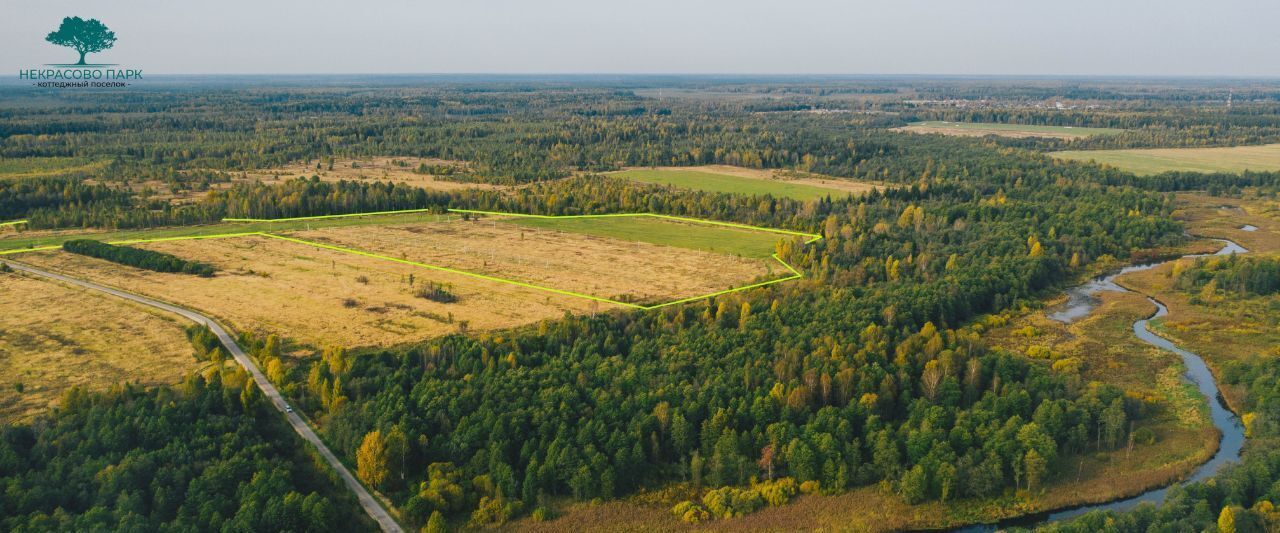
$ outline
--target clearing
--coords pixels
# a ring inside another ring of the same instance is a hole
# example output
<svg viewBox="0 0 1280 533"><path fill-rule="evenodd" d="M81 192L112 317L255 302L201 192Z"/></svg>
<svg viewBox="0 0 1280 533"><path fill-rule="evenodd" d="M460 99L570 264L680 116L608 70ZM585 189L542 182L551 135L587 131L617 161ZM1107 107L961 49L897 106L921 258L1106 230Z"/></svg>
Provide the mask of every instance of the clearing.
<svg viewBox="0 0 1280 533"><path fill-rule="evenodd" d="M990 123L978 123L935 121L914 122L897 130L915 133L978 137L992 135L1016 138L1039 137L1063 139L1073 139L1099 135L1113 135L1125 131L1121 129L1065 126L1048 126Z"/></svg>
<svg viewBox="0 0 1280 533"><path fill-rule="evenodd" d="M876 185L858 181L790 171L752 169L722 165L709 166L636 168L610 173L608 175L645 183L711 192L752 195L769 195L807 201L829 197L840 197L850 194L860 195L875 189Z"/></svg>
<svg viewBox="0 0 1280 533"><path fill-rule="evenodd" d="M289 233L288 236L434 265L621 301L651 304L701 295L746 284L758 278L786 275L785 267L768 258L780 235L638 217L550 220L565 225L583 224L627 228L628 232L687 235L700 242L728 242L751 252L735 257L697 247L673 245L606 234L583 234L555 226L520 225L531 219L493 219L431 223L342 227Z"/></svg>
<svg viewBox="0 0 1280 533"><path fill-rule="evenodd" d="M519 217L506 219L502 221L521 226L573 233L578 233L687 249L708 251L751 258L770 258L779 240L796 237L754 229L746 229L684 222L656 217L560 217L550 218Z"/></svg>
<svg viewBox="0 0 1280 533"><path fill-rule="evenodd" d="M198 364L183 331L186 324L175 317L115 298L13 273L0 273L0 349L0 421L11 422L29 419L57 402L65 390L75 386L99 390L115 383L128 381L149 385L174 384Z"/></svg>
<svg viewBox="0 0 1280 533"><path fill-rule="evenodd" d="M441 159L408 157L372 157L359 159L335 159L331 167L326 163L316 160L297 162L281 167L233 173L234 179L241 181L261 180L265 183L274 183L302 177L319 176L322 181L388 181L431 190L448 191L468 189L502 189L503 187L491 184L450 181L447 176L435 175L430 172L446 169L464 173L469 166L465 162ZM420 166L425 166L426 170L419 172Z"/></svg>
<svg viewBox="0 0 1280 533"><path fill-rule="evenodd" d="M32 157L10 158L0 157L0 180L16 179L51 176L75 172L85 172L98 169L107 165L108 161L77 157Z"/></svg>
<svg viewBox="0 0 1280 533"><path fill-rule="evenodd" d="M1246 170L1261 171L1280 171L1280 144L1265 145L1209 148L1178 148L1070 151L1055 152L1048 154L1056 158L1092 162L1121 169L1139 175L1151 175L1171 171L1182 171L1239 173Z"/></svg>

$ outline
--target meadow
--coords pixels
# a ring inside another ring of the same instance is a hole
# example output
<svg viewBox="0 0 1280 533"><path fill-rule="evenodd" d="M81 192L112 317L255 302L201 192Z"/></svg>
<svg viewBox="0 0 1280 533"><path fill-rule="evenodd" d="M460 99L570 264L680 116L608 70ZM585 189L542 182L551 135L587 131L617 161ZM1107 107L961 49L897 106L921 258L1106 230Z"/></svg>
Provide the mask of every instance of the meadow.
<svg viewBox="0 0 1280 533"><path fill-rule="evenodd" d="M1125 131L1121 129L1061 126L1025 125L1017 124L923 121L910 124L900 130L915 133L927 133L960 136L980 136L993 135L1018 138L1031 137L1043 137L1065 139L1070 139L1101 135L1113 135Z"/></svg>
<svg viewBox="0 0 1280 533"><path fill-rule="evenodd" d="M0 349L0 420L10 422L28 419L45 411L72 387L102 390L113 384L127 381L149 385L173 384L198 364L178 318L118 299L12 273L0 274Z"/></svg>
<svg viewBox="0 0 1280 533"><path fill-rule="evenodd" d="M566 218L505 218L503 223L527 227L612 238L694 250L699 250L750 258L769 258L774 252L779 240L795 237L755 230L676 221L650 217Z"/></svg>
<svg viewBox="0 0 1280 533"><path fill-rule="evenodd" d="M858 195L872 190L876 186L858 181L806 174L789 174L776 171L752 169L722 165L714 166L637 168L611 173L607 175L644 183L711 192L750 195L769 195L807 201L830 197L841 197L851 194Z"/></svg>
<svg viewBox="0 0 1280 533"><path fill-rule="evenodd" d="M88 171L102 168L108 162L79 157L38 157L10 158L0 157L0 180L39 177L55 175L78 171Z"/></svg>
<svg viewBox="0 0 1280 533"><path fill-rule="evenodd" d="M483 220L371 226L355 226L292 232L289 236L366 251L388 256L621 301L652 304L714 292L769 276L784 267L771 260L728 256L721 253L601 236L509 224L495 219ZM612 219L626 225L644 224L649 218L630 218ZM706 231L707 226L694 226L689 232ZM677 226L668 222L658 226Z"/></svg>
<svg viewBox="0 0 1280 533"><path fill-rule="evenodd" d="M1267 145L1208 148L1171 148L1147 149L1068 151L1050 153L1055 158L1096 163L1121 169L1139 175L1151 175L1172 171L1240 173L1246 170L1261 171L1280 171L1280 143Z"/></svg>

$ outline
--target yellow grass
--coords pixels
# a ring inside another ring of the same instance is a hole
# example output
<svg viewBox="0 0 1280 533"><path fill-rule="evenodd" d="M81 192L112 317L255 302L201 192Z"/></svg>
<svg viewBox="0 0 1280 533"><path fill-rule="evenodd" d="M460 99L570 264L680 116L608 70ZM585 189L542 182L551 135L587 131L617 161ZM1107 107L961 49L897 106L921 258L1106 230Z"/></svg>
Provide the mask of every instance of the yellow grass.
<svg viewBox="0 0 1280 533"><path fill-rule="evenodd" d="M175 317L122 300L11 273L0 275L0 353L0 421L9 422L28 419L54 404L64 391L74 386L101 390L114 383L129 381L152 385L176 383L198 364L182 330L187 325ZM19 383L24 391L16 390Z"/></svg>
<svg viewBox="0 0 1280 533"><path fill-rule="evenodd" d="M762 276L769 276L782 267L771 260L741 258L709 252L536 228L523 227L491 220L466 222L401 224L388 226L343 227L294 232L288 235L404 259L499 277L621 301L656 303L704 294L744 284Z"/></svg>
<svg viewBox="0 0 1280 533"><path fill-rule="evenodd" d="M623 173L630 171L648 171L682 173L704 173L735 177L764 182L778 182L832 190L841 193L863 194L883 187L879 185L848 179L843 179L805 172L769 169L756 169L726 165L705 165L688 167L632 167L624 170ZM748 188L753 189L760 187L759 184Z"/></svg>
<svg viewBox="0 0 1280 533"><path fill-rule="evenodd" d="M221 270L214 278L152 272L58 251L23 254L22 260L195 308L219 317L238 330L272 333L312 346L387 346L459 331L503 328L558 317L567 312L587 312L609 306L579 299L371 258L263 237L153 243L138 246L214 264ZM415 288L428 281L446 284L461 300L447 305L414 296ZM414 275L414 288L407 282Z"/></svg>

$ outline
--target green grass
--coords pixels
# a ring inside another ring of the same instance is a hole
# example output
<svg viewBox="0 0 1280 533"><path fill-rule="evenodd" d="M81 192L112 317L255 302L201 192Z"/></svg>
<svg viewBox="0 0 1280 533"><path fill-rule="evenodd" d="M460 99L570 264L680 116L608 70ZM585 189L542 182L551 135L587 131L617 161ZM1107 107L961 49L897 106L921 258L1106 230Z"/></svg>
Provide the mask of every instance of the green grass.
<svg viewBox="0 0 1280 533"><path fill-rule="evenodd" d="M89 170L104 166L106 162L77 157L28 157L24 158L0 158L0 179L10 179L47 176L82 170Z"/></svg>
<svg viewBox="0 0 1280 533"><path fill-rule="evenodd" d="M0 251L46 246L56 246L67 240L78 238L86 238L111 242L131 240L194 237L227 234L326 228L331 227L388 224L429 221L448 218L457 218L457 215L444 215L410 213L388 215L279 221L273 222L223 223L195 226L88 233L83 231L69 231L30 237L24 237L22 232L14 233L8 238L0 238Z"/></svg>
<svg viewBox="0 0 1280 533"><path fill-rule="evenodd" d="M934 121L913 122L907 127L945 128L967 130L981 130L1002 131L1014 133L1042 134L1059 136L1064 135L1073 136L1113 135L1125 131L1121 129L1105 128L1057 126L1028 125L993 123L973 123Z"/></svg>
<svg viewBox="0 0 1280 533"><path fill-rule="evenodd" d="M1057 158L1081 161L1092 161L1141 175L1151 175L1169 171L1215 172L1238 173L1245 170L1266 171L1280 171L1280 144L1211 148L1184 148L1071 151L1056 152L1049 154Z"/></svg>
<svg viewBox="0 0 1280 533"><path fill-rule="evenodd" d="M849 193L839 190L777 180L757 179L693 170L670 170L634 169L609 174L610 176L623 178L639 182L710 192L750 195L769 195L807 201L819 199L829 196L835 198L842 197Z"/></svg>
<svg viewBox="0 0 1280 533"><path fill-rule="evenodd" d="M684 223L649 217L619 217L615 218L515 218L504 221L509 223L529 227L555 230L699 250L756 258L767 258L771 257L779 240L793 237L760 231L691 223Z"/></svg>

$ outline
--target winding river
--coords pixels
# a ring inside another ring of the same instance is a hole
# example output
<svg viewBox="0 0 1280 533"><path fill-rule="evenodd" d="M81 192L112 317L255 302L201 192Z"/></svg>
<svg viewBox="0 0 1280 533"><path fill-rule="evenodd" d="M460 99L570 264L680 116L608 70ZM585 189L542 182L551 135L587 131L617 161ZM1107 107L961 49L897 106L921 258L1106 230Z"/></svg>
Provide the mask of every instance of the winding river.
<svg viewBox="0 0 1280 533"><path fill-rule="evenodd" d="M1148 326L1150 320L1168 315L1168 309L1162 302L1147 297L1158 309L1152 316L1135 322L1132 328L1136 337L1147 343L1179 355L1187 369L1184 378L1194 385L1208 401L1212 422L1222 435L1218 449L1210 460L1199 466L1184 482L1201 481L1213 475L1225 465L1237 461L1244 442L1244 428L1238 417L1227 408L1211 372L1202 358L1151 332ZM1096 278L1067 290L1068 300L1045 311L1049 318L1065 323L1071 323L1089 315L1100 302L1096 295L1101 292L1130 292L1114 281L1126 273L1152 269L1166 262L1127 266L1116 273ZM1081 506L1048 513L1042 513L1011 519L995 524L974 525L956 530L965 533L991 532L1003 527L1013 526L1030 527L1041 523L1066 519L1097 510L1123 511L1144 502L1161 503L1170 487L1166 485L1135 496L1106 503ZM1225 245L1215 255L1226 255L1249 252L1244 247L1226 239L1213 239ZM1202 257L1209 254L1191 254L1182 258Z"/></svg>

